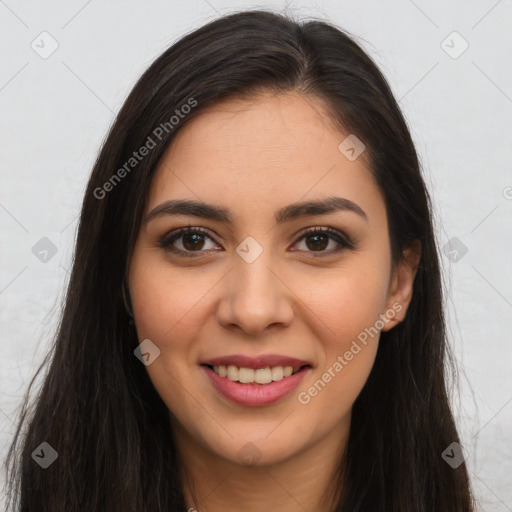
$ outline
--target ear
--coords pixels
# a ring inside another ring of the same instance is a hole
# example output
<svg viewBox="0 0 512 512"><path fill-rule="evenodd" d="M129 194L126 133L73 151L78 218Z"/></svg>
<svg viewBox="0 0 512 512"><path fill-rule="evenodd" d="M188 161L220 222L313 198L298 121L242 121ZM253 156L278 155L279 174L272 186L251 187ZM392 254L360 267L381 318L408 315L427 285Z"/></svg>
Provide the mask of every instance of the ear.
<svg viewBox="0 0 512 512"><path fill-rule="evenodd" d="M404 261L400 261L396 266L393 272L388 290L388 298L383 318L385 325L381 330L386 332L405 319L407 310L413 295L413 285L421 257L421 243L416 241L403 250Z"/></svg>

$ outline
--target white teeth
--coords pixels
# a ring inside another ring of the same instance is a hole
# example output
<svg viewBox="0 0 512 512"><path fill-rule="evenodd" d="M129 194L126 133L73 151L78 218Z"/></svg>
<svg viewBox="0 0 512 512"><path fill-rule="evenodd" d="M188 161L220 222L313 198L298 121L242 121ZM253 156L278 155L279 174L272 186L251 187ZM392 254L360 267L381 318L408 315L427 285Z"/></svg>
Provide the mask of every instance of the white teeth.
<svg viewBox="0 0 512 512"><path fill-rule="evenodd" d="M256 383L263 384L267 384L273 381L272 377L271 368L267 367L265 368L258 369L254 371L254 380Z"/></svg>
<svg viewBox="0 0 512 512"><path fill-rule="evenodd" d="M242 383L249 383L254 382L254 369L244 368L239 368L238 371L238 381Z"/></svg>
<svg viewBox="0 0 512 512"><path fill-rule="evenodd" d="M231 380L236 381L238 380L238 369L236 366L230 365L227 368L227 378Z"/></svg>
<svg viewBox="0 0 512 512"><path fill-rule="evenodd" d="M255 370L250 368L240 367L232 365L226 366L221 365L217 366L213 366L213 371L222 377L225 377L235 382L248 383L268 384L274 381L278 381L293 374L293 366L288 366L284 367L280 366L260 368Z"/></svg>
<svg viewBox="0 0 512 512"><path fill-rule="evenodd" d="M273 367L271 370L271 377L273 381L277 381L282 379L284 376L284 372L283 367Z"/></svg>

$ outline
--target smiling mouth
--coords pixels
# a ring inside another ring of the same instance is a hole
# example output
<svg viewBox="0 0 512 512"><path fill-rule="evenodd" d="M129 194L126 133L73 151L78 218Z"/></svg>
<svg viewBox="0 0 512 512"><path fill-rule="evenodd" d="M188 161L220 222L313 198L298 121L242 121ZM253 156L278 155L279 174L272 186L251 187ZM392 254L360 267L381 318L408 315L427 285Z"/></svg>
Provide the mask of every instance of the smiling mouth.
<svg viewBox="0 0 512 512"><path fill-rule="evenodd" d="M255 369L243 367L239 367L234 365L213 365L205 364L205 366L221 377L231 381L243 384L264 385L280 381L297 373L306 368L311 368L311 365L308 364L296 367L288 366L269 366L262 368Z"/></svg>

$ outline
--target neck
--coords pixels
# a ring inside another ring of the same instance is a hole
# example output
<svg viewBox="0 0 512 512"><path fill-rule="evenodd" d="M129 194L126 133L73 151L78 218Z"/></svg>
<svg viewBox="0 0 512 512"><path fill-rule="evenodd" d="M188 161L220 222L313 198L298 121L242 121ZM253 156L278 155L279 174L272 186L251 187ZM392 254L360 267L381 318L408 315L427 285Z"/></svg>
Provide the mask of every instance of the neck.
<svg viewBox="0 0 512 512"><path fill-rule="evenodd" d="M306 447L299 453L273 464L247 466L222 457L201 445L177 422L174 427L175 437L180 453L182 482L187 508L191 512L224 512L228 510L244 510L244 512L260 512L264 510L277 509L281 512L303 512L307 510L330 512L334 509L342 492L337 472L348 440L350 417L344 419L332 431L319 442Z"/></svg>

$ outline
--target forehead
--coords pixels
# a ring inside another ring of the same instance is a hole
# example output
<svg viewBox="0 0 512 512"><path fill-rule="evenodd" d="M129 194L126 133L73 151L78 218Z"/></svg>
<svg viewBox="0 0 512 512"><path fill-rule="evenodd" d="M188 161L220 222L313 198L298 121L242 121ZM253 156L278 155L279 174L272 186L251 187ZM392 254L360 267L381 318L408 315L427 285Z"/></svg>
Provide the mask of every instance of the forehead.
<svg viewBox="0 0 512 512"><path fill-rule="evenodd" d="M369 218L385 215L383 198L366 163L366 153L352 161L338 148L349 134L334 127L327 114L325 105L316 98L294 92L278 95L261 95L250 100L228 99L204 109L178 132L160 162L151 184L147 210L168 199L187 198L222 204L236 211L254 213L262 208L275 208L301 200L339 195L358 203L368 214Z"/></svg>

